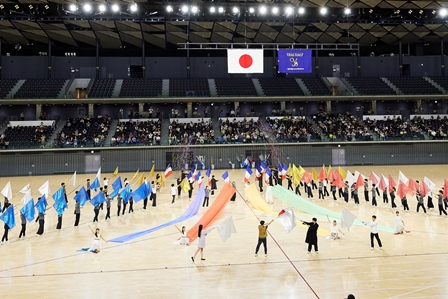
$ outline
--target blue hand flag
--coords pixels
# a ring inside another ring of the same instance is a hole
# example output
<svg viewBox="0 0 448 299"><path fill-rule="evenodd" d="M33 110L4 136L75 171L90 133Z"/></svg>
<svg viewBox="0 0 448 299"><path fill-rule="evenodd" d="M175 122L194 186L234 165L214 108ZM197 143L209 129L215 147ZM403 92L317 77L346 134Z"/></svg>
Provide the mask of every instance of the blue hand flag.
<svg viewBox="0 0 448 299"><path fill-rule="evenodd" d="M206 172L207 177L210 177L211 175L211 170L210 165L208 169Z"/></svg>
<svg viewBox="0 0 448 299"><path fill-rule="evenodd" d="M27 220L29 222L33 221L35 214L34 199L30 199L25 206L20 210Z"/></svg>
<svg viewBox="0 0 448 299"><path fill-rule="evenodd" d="M119 175L116 180L112 183L112 189L114 190L123 188L122 187L121 177Z"/></svg>
<svg viewBox="0 0 448 299"><path fill-rule="evenodd" d="M81 187L81 188L76 195L75 194L74 200L80 204L80 206L84 206L86 202L90 199L86 190L84 186Z"/></svg>
<svg viewBox="0 0 448 299"><path fill-rule="evenodd" d="M130 189L130 185L128 185L121 191L120 195L122 198L124 203L128 203L129 199L131 195Z"/></svg>
<svg viewBox="0 0 448 299"><path fill-rule="evenodd" d="M144 181L136 190L131 193L131 195L135 202L137 202L142 200L148 197L149 194L147 185Z"/></svg>
<svg viewBox="0 0 448 299"><path fill-rule="evenodd" d="M95 207L100 204L106 201L105 197L103 192L100 192L90 200L90 203Z"/></svg>
<svg viewBox="0 0 448 299"><path fill-rule="evenodd" d="M46 209L47 205L47 203L45 195L41 195L43 196L40 198L36 204L36 207L39 213L45 214Z"/></svg>
<svg viewBox="0 0 448 299"><path fill-rule="evenodd" d="M68 206L65 200L65 197L61 198L53 204L53 207L56 211L59 217L60 216L64 213L64 211L65 209L69 207Z"/></svg>
<svg viewBox="0 0 448 299"><path fill-rule="evenodd" d="M119 190L121 189L118 188L114 190L113 191L109 196L113 199L119 194Z"/></svg>
<svg viewBox="0 0 448 299"><path fill-rule="evenodd" d="M15 227L15 221L14 210L14 206L11 204L4 212L0 217L0 220L4 221L7 226L11 229L14 227Z"/></svg>
<svg viewBox="0 0 448 299"><path fill-rule="evenodd" d="M61 187L52 195L52 199L53 198L55 202L57 202L62 199L65 201L64 190L64 189L65 188Z"/></svg>
<svg viewBox="0 0 448 299"><path fill-rule="evenodd" d="M92 189L96 191L97 191L98 188L100 188L100 185L98 177L97 176L90 186L90 189Z"/></svg>

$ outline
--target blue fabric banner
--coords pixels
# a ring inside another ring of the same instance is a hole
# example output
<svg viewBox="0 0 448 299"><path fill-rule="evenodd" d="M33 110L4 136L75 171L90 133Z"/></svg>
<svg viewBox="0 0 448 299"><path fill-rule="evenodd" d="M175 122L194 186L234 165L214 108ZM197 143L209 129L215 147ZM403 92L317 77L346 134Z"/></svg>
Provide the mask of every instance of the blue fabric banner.
<svg viewBox="0 0 448 299"><path fill-rule="evenodd" d="M286 50L278 50L278 73L312 73L312 50L292 49L288 49Z"/></svg>
<svg viewBox="0 0 448 299"><path fill-rule="evenodd" d="M199 189L198 193L185 212L179 217L166 223L160 225L150 229L126 235L110 240L109 242L123 243L142 236L156 231L166 227L171 226L175 224L186 220L196 215L198 211L205 196L204 185L203 183Z"/></svg>

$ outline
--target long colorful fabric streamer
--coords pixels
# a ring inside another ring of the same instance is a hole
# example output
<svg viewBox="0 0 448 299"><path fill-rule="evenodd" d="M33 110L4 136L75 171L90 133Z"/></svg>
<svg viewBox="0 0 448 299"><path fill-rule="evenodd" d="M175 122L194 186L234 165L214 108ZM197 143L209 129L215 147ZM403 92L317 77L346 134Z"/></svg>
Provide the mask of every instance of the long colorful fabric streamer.
<svg viewBox="0 0 448 299"><path fill-rule="evenodd" d="M259 193L255 184L252 184L245 188L246 198L254 209L258 210L262 212L277 216L278 216L279 213L272 210L266 202L264 201ZM318 234L321 235L327 235L331 233L327 230L320 228L319 229ZM295 222L303 227L308 227L305 225L303 225L301 221L298 220Z"/></svg>
<svg viewBox="0 0 448 299"><path fill-rule="evenodd" d="M303 212L314 216L323 218L327 215L331 218L341 220L341 214L320 206L298 195L297 195L283 187L278 185L276 185L272 190L272 195L278 199L291 206ZM377 225L377 229L387 232L394 233L394 229L384 226ZM356 225L363 226L362 222L358 219L353 223Z"/></svg>
<svg viewBox="0 0 448 299"><path fill-rule="evenodd" d="M230 200L233 195L236 191L231 185L230 183L226 182L222 189L213 203L207 211L195 225L188 230L187 236L192 243L198 236L198 229L200 224L202 224L205 230L215 218L219 215Z"/></svg>
<svg viewBox="0 0 448 299"><path fill-rule="evenodd" d="M126 235L110 240L108 241L112 242L123 243L145 235L175 224L186 220L196 215L197 214L205 196L204 186L201 186L198 191L198 192L188 208L181 216L175 219L168 222L147 230L137 232Z"/></svg>

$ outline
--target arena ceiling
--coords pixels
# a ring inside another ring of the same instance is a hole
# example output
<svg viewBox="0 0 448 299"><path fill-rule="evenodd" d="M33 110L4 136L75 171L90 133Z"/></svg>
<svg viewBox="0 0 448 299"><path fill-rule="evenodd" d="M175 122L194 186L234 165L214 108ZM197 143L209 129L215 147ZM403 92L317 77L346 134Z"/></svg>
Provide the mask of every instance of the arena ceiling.
<svg viewBox="0 0 448 299"><path fill-rule="evenodd" d="M0 36L3 42L10 45L37 43L46 44L50 41L68 46L79 47L88 45L96 46L97 39L101 48L107 49L118 48L128 45L142 48L143 42L161 49L178 47L184 43L358 43L362 46L376 44L395 45L400 39L405 43L436 43L448 35L448 17L440 14L441 9L448 7L448 1L423 1L339 0L335 1L321 0L289 0L268 2L262 1L227 1L199 0L162 2L152 1L66 1L26 0L18 1L0 0ZM321 7L327 7L328 13L324 16L320 14ZM83 8L86 3L91 4L91 11L86 12ZM119 11L112 12L112 5L118 3ZM77 11L70 11L70 4L76 4ZM344 14L344 8L351 8L350 14ZM266 13L261 13L260 6L266 6ZM298 7L305 8L304 14L299 13ZM188 11L182 11L184 4L188 4ZM131 5L136 5L137 11L131 11ZM172 9L171 13L166 10L169 4ZM104 11L97 10L102 3ZM215 7L216 12L211 12L211 6ZM293 12L286 13L290 6ZM277 7L278 11L274 14L273 8Z"/></svg>

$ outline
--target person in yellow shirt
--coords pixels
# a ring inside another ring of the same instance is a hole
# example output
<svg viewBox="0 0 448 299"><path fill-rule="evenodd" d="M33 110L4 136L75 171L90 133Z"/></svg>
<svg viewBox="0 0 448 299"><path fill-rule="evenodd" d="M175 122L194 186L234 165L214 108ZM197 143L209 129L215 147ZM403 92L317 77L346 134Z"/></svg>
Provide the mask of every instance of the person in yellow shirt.
<svg viewBox="0 0 448 299"><path fill-rule="evenodd" d="M259 256L258 255L258 252L261 244L263 244L265 253L265 256L267 256L267 231L268 227L274 220L266 224L264 220L261 220L260 223L259 227L258 225L259 236L258 241L255 252L255 257Z"/></svg>

